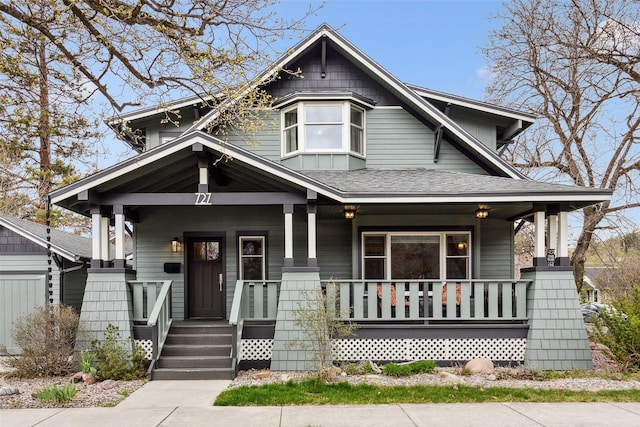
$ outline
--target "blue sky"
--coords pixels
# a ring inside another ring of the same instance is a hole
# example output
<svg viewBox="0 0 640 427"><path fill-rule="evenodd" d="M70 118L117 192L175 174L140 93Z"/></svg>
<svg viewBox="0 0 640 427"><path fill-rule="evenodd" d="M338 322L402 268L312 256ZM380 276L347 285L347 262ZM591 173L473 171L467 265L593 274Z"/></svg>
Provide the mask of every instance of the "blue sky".
<svg viewBox="0 0 640 427"><path fill-rule="evenodd" d="M308 28L313 29L326 22L382 66L403 81L432 89L480 100L484 97L485 81L481 75L485 63L479 48L485 45L490 28L497 26L496 22L489 19L501 9L502 1L476 0L406 0L402 1L384 0L329 0L326 6L308 20ZM300 16L310 3L316 5L322 3L302 0L281 0L280 8L285 15Z"/></svg>

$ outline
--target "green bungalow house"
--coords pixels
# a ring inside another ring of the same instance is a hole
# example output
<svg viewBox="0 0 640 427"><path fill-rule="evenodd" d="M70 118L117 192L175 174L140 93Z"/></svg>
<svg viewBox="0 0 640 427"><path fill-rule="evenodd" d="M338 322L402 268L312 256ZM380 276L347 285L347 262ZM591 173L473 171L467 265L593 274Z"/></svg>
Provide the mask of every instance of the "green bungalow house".
<svg viewBox="0 0 640 427"><path fill-rule="evenodd" d="M87 270L91 260L91 239L56 229L47 230L47 226L0 213L0 353L18 354L21 349L16 345L12 336L15 322L27 315L32 313L34 309L47 303L62 303L73 307L80 313L87 276ZM50 239L51 258L49 260L47 235ZM51 277L48 281L48 270L51 266Z"/></svg>
<svg viewBox="0 0 640 427"><path fill-rule="evenodd" d="M143 138L125 138L140 154L50 194L52 203L92 219L93 253L81 315L97 335L111 322L146 346L152 359L152 378L231 378L238 367L269 366L275 370L302 370L313 366L313 353L300 343L309 339L296 320L309 290L336 288L338 318L357 324L357 336L334 341L332 357L336 361L432 359L443 365L485 356L498 363L526 364L543 369L592 368L591 356L568 257L567 213L611 199L610 191L537 182L527 178L500 157L501 149L534 122L532 115L403 83L328 26L322 26L263 74L264 87L276 100L265 113L268 124L257 136L258 145L250 148L238 134L219 139L210 125L221 111L203 109L195 98L170 105L181 114L180 128L161 124L165 109L137 110L109 124L119 131L134 128ZM514 279L514 222L524 219L536 225L535 266ZM133 225L133 262L125 261L124 240L128 221ZM301 69L304 79L284 73L279 80L269 78L284 69ZM109 233L115 234L115 252L108 249Z"/></svg>

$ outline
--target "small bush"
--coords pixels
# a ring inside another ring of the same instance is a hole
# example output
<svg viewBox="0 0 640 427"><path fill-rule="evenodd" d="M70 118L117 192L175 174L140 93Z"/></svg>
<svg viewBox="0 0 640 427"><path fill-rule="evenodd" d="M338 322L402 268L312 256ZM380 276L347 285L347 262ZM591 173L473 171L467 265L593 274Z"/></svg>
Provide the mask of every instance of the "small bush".
<svg viewBox="0 0 640 427"><path fill-rule="evenodd" d="M120 338L119 327L109 324L106 329L104 341L92 340L89 352L95 355L97 376L102 380L110 379L115 380L130 380L140 378L146 376L146 361L143 353L139 346L134 346L132 355Z"/></svg>
<svg viewBox="0 0 640 427"><path fill-rule="evenodd" d="M396 377L403 376L409 376L420 373L426 373L433 372L436 366L435 362L428 360L418 361L407 364L401 364L389 363L383 366L383 374Z"/></svg>
<svg viewBox="0 0 640 427"><path fill-rule="evenodd" d="M636 286L632 292L631 297L623 297L619 302L614 302L613 306L616 310L600 310L601 319L597 319L594 324L593 335L594 339L607 347L610 354L620 365L623 371L637 372L640 371L640 287Z"/></svg>
<svg viewBox="0 0 640 427"><path fill-rule="evenodd" d="M343 365L341 365L341 369L348 375L362 375L371 374L375 373L375 372L370 362L366 361L362 361L358 363L350 363Z"/></svg>
<svg viewBox="0 0 640 427"><path fill-rule="evenodd" d="M79 326L79 317L72 307L60 305L46 305L37 308L34 312L19 320L14 327L13 334L15 342L21 348L22 352L19 356L9 359L8 364L15 369L15 374L19 377L56 376L68 374L74 366L73 355L75 341Z"/></svg>
<svg viewBox="0 0 640 427"><path fill-rule="evenodd" d="M48 403L65 403L72 399L76 395L77 389L75 384L67 384L59 388L57 385L49 386L44 387L43 389L35 393L34 392L34 396L43 402Z"/></svg>

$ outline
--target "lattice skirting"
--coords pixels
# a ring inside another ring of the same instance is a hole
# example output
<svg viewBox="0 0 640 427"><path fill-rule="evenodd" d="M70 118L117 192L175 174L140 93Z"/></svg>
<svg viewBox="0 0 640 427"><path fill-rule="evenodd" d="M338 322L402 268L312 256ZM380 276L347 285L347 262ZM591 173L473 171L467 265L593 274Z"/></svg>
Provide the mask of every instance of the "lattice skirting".
<svg viewBox="0 0 640 427"><path fill-rule="evenodd" d="M140 346L145 354L145 358L148 360L151 360L153 355L153 344L152 340L148 339L143 339L145 340L136 340L134 341L135 345Z"/></svg>
<svg viewBox="0 0 640 427"><path fill-rule="evenodd" d="M526 338L461 338L457 339L350 339L334 340L332 348L332 356L335 361L358 361L363 360L386 361L430 360L438 361L459 360L468 360L481 357L485 357L495 361L506 361L523 362L526 348ZM241 343L241 351L240 360L267 360L271 359L273 339L243 339Z"/></svg>

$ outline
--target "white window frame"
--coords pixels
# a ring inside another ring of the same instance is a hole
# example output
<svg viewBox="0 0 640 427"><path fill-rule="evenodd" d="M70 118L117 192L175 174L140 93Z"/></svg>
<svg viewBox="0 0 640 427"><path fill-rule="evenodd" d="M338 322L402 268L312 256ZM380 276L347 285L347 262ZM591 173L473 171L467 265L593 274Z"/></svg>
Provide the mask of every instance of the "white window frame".
<svg viewBox="0 0 640 427"><path fill-rule="evenodd" d="M391 278L391 241L393 236L439 236L439 246L440 250L439 265L440 277L430 279L433 280L448 280L447 273L446 262L448 258L467 258L467 269L469 276L467 279L471 279L472 257L472 243L470 231L414 231L404 231L400 232L390 231L372 231L361 233L361 274L364 279L365 273L365 258L385 258L385 278L382 280L389 280L408 279L406 278ZM467 237L468 247L466 256L451 256L447 254L446 238L451 235L463 235ZM385 252L383 256L375 256L365 257L365 236L385 236Z"/></svg>
<svg viewBox="0 0 640 427"><path fill-rule="evenodd" d="M262 270L262 278L259 280L266 280L266 249L266 237L263 235L239 235L238 238L238 276L239 280L250 280L244 278L244 267L243 260L247 258L256 258L260 257L262 260L261 264ZM247 255L242 253L244 240L260 240L262 245L262 255Z"/></svg>
<svg viewBox="0 0 640 427"><path fill-rule="evenodd" d="M283 158L303 153L349 153L361 157L365 157L366 147L366 110L363 108L349 101L334 101L330 102L326 101L320 102L301 101L281 111L281 155ZM342 120L340 123L336 122L326 122L326 124L342 125L342 133L341 148L330 148L324 149L320 148L312 149L307 149L306 132L306 125L320 124L317 122L306 123L305 107L311 105L342 106ZM362 152L351 151L351 130L354 126L362 132ZM293 128L297 128L297 139L298 145L297 150L287 152L285 132ZM285 126L285 114L297 108L297 118L298 122L295 125ZM356 125L351 123L351 109L356 109L362 113L362 126Z"/></svg>

